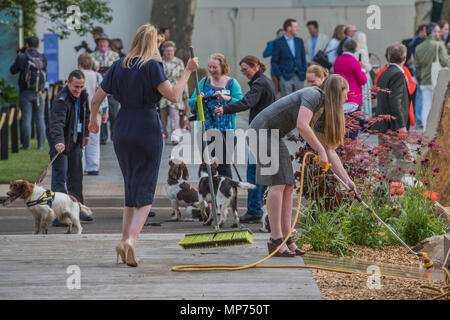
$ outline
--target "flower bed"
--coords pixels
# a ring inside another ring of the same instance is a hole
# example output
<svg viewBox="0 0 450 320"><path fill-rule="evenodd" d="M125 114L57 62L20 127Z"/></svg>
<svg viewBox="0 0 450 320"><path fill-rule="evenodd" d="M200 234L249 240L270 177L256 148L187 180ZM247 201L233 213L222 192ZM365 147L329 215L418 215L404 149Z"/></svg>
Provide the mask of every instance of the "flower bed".
<svg viewBox="0 0 450 320"><path fill-rule="evenodd" d="M432 153L447 152L432 141L414 132L404 135L393 132L381 133L369 129L379 121L388 121L393 117L382 116L365 121L366 132L380 136L386 143L372 147L365 143L363 137L355 141L346 138L346 144L337 151L347 171L357 186L358 192L362 199L372 207L383 221L390 225L410 247L429 237L450 232L450 225L433 214L433 199L439 196L433 192L434 180L441 170L430 166ZM329 252L343 256L360 254L354 247L360 245L375 248L381 248L398 244L398 242L387 229L368 213L365 208L349 195L331 173L322 173L320 168L311 160L305 169L305 183L303 187L303 195L308 201L299 222L303 229L296 241L301 246L307 244L311 246L311 250ZM294 158L301 163L304 155L312 149L304 144ZM347 131L363 129L352 119L347 119ZM393 152L403 154L394 161ZM296 172L296 178L300 179L300 172ZM402 177L402 183L395 177ZM363 118L363 114L355 116Z"/></svg>

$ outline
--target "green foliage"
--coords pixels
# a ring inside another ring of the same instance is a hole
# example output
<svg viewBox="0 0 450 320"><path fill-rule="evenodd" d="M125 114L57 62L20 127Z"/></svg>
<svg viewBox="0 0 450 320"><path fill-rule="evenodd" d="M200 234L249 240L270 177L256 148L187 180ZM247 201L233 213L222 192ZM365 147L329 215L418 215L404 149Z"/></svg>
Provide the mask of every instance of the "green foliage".
<svg viewBox="0 0 450 320"><path fill-rule="evenodd" d="M313 251L325 251L342 255L343 256L357 253L350 247L351 241L347 238L346 217L345 209L341 208L334 212L323 210L323 206L319 206L314 202L310 202L309 206L306 208L304 216L300 218L300 222L303 226L302 232L297 242L301 246L304 244L310 244Z"/></svg>
<svg viewBox="0 0 450 320"><path fill-rule="evenodd" d="M14 86L6 84L6 80L2 77L0 80L0 108L2 107L6 107L12 104L14 104L18 102L18 93L14 87Z"/></svg>
<svg viewBox="0 0 450 320"><path fill-rule="evenodd" d="M395 229L403 240L409 245L413 246L425 239L437 235L445 234L450 231L450 226L446 224L432 214L432 202L423 196L424 188L420 187L407 188L405 195L402 198L402 205L399 209L400 214L398 218L393 218L392 221ZM395 238L390 240L395 242L396 242Z"/></svg>
<svg viewBox="0 0 450 320"><path fill-rule="evenodd" d="M347 227L348 227L347 231L348 239L356 245L361 245L375 247L382 247L383 243L383 238L379 235L382 230L377 221L374 217L369 214L365 208L358 204L352 204L348 210L349 211Z"/></svg>
<svg viewBox="0 0 450 320"><path fill-rule="evenodd" d="M79 7L81 12L80 23L80 29L72 30L82 37L90 33L96 24L109 24L112 20L112 10L109 6L109 0L48 0L44 1L26 0L2 0L0 3L0 10L6 8L14 7L23 8L23 24L25 37L35 34L36 15L39 11L39 16L52 23L55 27L49 28L48 32L57 33L63 39L69 37L72 31L66 26L66 20L73 15L73 12L67 12L68 7L75 5Z"/></svg>

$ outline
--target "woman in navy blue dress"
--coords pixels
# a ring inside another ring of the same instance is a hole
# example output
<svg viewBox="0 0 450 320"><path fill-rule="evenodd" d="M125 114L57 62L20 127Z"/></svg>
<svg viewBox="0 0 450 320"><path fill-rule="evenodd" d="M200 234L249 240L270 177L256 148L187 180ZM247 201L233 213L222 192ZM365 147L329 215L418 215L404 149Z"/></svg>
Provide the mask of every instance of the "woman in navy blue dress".
<svg viewBox="0 0 450 320"><path fill-rule="evenodd" d="M136 239L141 231L152 205L157 182L163 146L162 128L160 119L155 107L163 95L169 101L175 102L179 100L186 87L190 74L198 68L198 58L190 59L184 73L176 85L172 86L165 76L157 45L157 31L154 26L148 24L140 27L135 34L129 54L112 65L92 100L92 114L96 115L101 102L109 93L122 104L115 125L114 148L124 178L125 196L125 204L123 220L122 239L116 248L117 258L121 256L123 262L130 266L136 267L140 261L136 258L135 249ZM89 130L94 133L98 132L99 126L96 117L91 117Z"/></svg>

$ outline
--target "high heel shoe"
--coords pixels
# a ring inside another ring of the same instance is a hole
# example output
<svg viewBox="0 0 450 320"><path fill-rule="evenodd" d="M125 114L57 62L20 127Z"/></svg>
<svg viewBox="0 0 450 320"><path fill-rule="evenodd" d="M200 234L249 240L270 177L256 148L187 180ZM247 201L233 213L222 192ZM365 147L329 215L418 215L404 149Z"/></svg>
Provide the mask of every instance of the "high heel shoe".
<svg viewBox="0 0 450 320"><path fill-rule="evenodd" d="M117 259L116 263L119 264L119 255L121 258L122 262L126 264L126 256L124 246L122 241L116 248L116 254Z"/></svg>
<svg viewBox="0 0 450 320"><path fill-rule="evenodd" d="M134 247L133 246L131 242L131 240L127 240L124 245L126 260L126 264L131 267L137 267L139 263L139 261L136 256Z"/></svg>
<svg viewBox="0 0 450 320"><path fill-rule="evenodd" d="M302 250L297 247L294 252L296 256L301 256L305 254L307 252L303 250ZM287 241L286 244L288 246L295 243L293 239L292 238L291 236Z"/></svg>
<svg viewBox="0 0 450 320"><path fill-rule="evenodd" d="M275 240L271 238L270 237L270 242L267 243L268 247L269 254L271 254L282 244L284 239L282 238ZM289 250L286 250L283 252L278 251L274 256L275 257L295 257L296 254L293 252Z"/></svg>

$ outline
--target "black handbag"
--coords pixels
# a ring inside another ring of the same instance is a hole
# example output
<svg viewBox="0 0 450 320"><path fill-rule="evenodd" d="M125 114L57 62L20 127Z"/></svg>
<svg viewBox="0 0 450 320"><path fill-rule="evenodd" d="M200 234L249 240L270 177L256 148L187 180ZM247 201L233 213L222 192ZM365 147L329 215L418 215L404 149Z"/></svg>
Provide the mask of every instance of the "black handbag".
<svg viewBox="0 0 450 320"><path fill-rule="evenodd" d="M328 61L328 57L326 51L324 50L319 50L316 54L313 59L313 61L325 68L329 70L331 69L333 65Z"/></svg>

